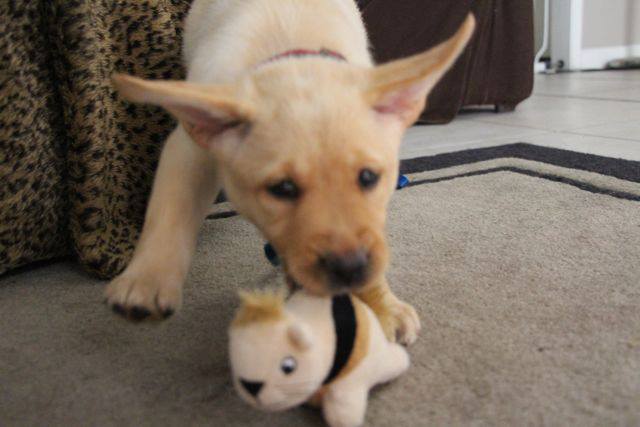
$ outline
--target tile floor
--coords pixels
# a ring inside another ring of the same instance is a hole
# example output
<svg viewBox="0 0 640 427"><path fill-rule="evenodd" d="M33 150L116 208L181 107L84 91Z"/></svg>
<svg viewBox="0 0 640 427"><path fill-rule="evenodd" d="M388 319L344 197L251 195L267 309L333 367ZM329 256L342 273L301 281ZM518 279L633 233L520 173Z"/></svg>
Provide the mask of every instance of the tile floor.
<svg viewBox="0 0 640 427"><path fill-rule="evenodd" d="M523 142L606 156L640 161L640 71L607 71L536 75L533 96L520 104L515 112L496 114L491 111L465 112L448 125L417 126L410 129L405 139L401 154L403 159L468 149Z"/></svg>

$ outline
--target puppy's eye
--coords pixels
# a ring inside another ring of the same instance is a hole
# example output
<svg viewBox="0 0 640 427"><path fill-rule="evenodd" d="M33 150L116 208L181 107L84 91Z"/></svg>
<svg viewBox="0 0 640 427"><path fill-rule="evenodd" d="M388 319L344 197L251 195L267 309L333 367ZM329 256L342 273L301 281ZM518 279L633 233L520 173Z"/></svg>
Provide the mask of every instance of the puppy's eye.
<svg viewBox="0 0 640 427"><path fill-rule="evenodd" d="M366 168L361 170L359 174L358 181L360 187L365 190L373 188L378 183L379 179L379 175L370 169Z"/></svg>
<svg viewBox="0 0 640 427"><path fill-rule="evenodd" d="M286 179L268 187L268 190L271 195L277 198L285 200L293 200L297 199L300 195L300 190L296 184L290 179Z"/></svg>
<svg viewBox="0 0 640 427"><path fill-rule="evenodd" d="M289 356L283 359L281 363L281 368L282 372L286 375L288 375L292 373L296 370L297 366L297 362L296 361L293 357Z"/></svg>

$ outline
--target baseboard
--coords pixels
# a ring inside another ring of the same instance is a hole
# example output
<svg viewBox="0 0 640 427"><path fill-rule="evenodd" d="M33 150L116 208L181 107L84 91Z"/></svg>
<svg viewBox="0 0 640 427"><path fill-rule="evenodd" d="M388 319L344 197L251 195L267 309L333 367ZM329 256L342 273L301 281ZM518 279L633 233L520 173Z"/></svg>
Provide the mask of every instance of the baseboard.
<svg viewBox="0 0 640 427"><path fill-rule="evenodd" d="M547 69L547 65L543 62L539 62L534 64L534 73L542 73L546 71Z"/></svg>
<svg viewBox="0 0 640 427"><path fill-rule="evenodd" d="M633 44L635 45L617 46L611 46L607 47L583 49L580 51L579 68L583 70L596 69L603 69L610 60L619 59L635 56L640 56L640 44Z"/></svg>

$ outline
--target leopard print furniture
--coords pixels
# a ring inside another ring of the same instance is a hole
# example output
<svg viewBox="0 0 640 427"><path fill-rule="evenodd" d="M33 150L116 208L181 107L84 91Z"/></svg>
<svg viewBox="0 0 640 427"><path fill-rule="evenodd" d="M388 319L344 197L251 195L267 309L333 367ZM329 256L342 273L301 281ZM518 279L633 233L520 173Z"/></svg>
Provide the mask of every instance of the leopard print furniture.
<svg viewBox="0 0 640 427"><path fill-rule="evenodd" d="M128 104L120 100L112 87L110 76L115 72L124 72L147 78L184 78L180 55L182 22L190 3L185 0L52 0L26 1L10 0L0 5L0 84L0 273L33 261L62 256L73 256L97 276L109 279L121 271L128 262L143 221L145 207L162 143L175 124L169 116L157 108Z"/></svg>

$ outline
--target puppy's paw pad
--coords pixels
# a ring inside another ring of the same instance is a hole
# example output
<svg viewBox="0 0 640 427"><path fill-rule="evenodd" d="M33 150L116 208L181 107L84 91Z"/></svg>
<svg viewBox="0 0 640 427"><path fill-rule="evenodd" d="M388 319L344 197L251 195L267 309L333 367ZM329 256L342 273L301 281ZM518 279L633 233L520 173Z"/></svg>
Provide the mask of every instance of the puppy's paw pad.
<svg viewBox="0 0 640 427"><path fill-rule="evenodd" d="M385 305L382 311L377 314L385 334L390 341L399 343L405 345L411 345L416 341L421 328L420 320L414 308L410 305L399 300L395 300Z"/></svg>
<svg viewBox="0 0 640 427"><path fill-rule="evenodd" d="M147 278L143 275L134 275L130 273L116 278L105 288L106 303L116 313L134 322L138 322L148 319L166 319L176 312L181 303L181 287L172 281Z"/></svg>
<svg viewBox="0 0 640 427"><path fill-rule="evenodd" d="M137 306L135 306L130 309L129 314L130 318L134 321L141 321L150 316L151 315L151 311L143 307Z"/></svg>
<svg viewBox="0 0 640 427"><path fill-rule="evenodd" d="M116 303L111 306L113 312L115 313L126 317L127 313L125 309L122 305Z"/></svg>

